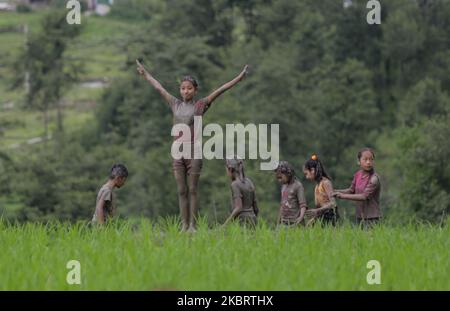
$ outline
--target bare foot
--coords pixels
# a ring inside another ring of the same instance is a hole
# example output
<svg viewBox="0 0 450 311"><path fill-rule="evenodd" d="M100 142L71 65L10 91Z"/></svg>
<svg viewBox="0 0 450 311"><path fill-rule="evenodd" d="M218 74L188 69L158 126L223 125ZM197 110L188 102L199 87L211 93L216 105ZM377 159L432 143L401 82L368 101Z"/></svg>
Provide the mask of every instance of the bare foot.
<svg viewBox="0 0 450 311"><path fill-rule="evenodd" d="M187 232L189 229L188 225L186 223L182 223L182 226L181 231L183 232Z"/></svg>

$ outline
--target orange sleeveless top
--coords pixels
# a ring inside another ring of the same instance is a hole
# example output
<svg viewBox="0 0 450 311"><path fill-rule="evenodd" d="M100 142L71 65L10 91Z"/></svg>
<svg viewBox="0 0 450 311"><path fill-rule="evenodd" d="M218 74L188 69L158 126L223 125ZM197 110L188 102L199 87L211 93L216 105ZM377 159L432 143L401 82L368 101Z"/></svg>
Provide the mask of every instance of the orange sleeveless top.
<svg viewBox="0 0 450 311"><path fill-rule="evenodd" d="M329 181L328 179L324 178L323 178L321 182L315 186L315 204L316 208L319 208L330 202L328 195L326 192L324 185L323 186L324 181Z"/></svg>

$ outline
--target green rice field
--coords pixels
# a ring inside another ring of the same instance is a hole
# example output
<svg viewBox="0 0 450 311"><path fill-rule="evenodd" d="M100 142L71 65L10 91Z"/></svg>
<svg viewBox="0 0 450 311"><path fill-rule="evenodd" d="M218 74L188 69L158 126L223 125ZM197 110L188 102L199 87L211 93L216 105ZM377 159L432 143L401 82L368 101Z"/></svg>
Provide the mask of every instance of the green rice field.
<svg viewBox="0 0 450 311"><path fill-rule="evenodd" d="M203 219L196 233L180 233L175 219L152 222L148 220L114 222L102 228L95 228L83 223L17 224L0 223L0 290L224 290L438 290L450 290L449 226L441 227L422 224L402 227L383 225L368 231L346 224L336 228L322 228L318 226L311 228L275 229L261 222L255 230L246 229L234 224L226 228L218 226L209 227ZM371 259L380 262L380 284L368 284L367 275L372 270L366 266ZM73 270L66 264L71 260L77 260L79 265L80 284L68 284L67 277Z"/></svg>

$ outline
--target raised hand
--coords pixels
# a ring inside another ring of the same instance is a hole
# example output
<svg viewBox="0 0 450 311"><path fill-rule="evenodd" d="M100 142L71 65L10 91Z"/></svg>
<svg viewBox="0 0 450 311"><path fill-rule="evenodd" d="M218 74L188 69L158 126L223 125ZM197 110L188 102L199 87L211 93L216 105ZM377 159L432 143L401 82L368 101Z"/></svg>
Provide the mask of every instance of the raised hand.
<svg viewBox="0 0 450 311"><path fill-rule="evenodd" d="M248 72L249 66L247 65L245 65L243 69L239 75L240 79L240 81L246 77L249 71Z"/></svg>
<svg viewBox="0 0 450 311"><path fill-rule="evenodd" d="M165 100L168 103L170 103L173 97L173 96L169 94L159 82L147 71L140 61L136 59L137 70L139 74L143 76L161 95Z"/></svg>
<svg viewBox="0 0 450 311"><path fill-rule="evenodd" d="M139 61L139 60L136 59L137 69L138 73L141 75L145 75L146 71L144 67Z"/></svg>

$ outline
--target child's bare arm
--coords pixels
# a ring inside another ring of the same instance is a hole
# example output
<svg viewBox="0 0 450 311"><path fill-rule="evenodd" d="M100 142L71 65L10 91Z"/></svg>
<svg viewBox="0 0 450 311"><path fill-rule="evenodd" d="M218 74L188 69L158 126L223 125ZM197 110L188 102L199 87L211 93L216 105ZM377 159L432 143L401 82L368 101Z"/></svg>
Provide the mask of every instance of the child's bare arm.
<svg viewBox="0 0 450 311"><path fill-rule="evenodd" d="M228 218L223 225L224 226L226 226L229 222L233 220L241 213L243 208L242 205L242 199L239 197L238 197L233 200L233 204L234 208L231 214Z"/></svg>
<svg viewBox="0 0 450 311"><path fill-rule="evenodd" d="M303 221L306 211L306 205L304 206L302 206L300 210L300 214L296 221L296 224L298 224Z"/></svg>
<svg viewBox="0 0 450 311"><path fill-rule="evenodd" d="M168 104L172 100L173 96L167 92L163 86L150 74L138 60L136 60L137 68L138 73L144 77L161 95L165 100Z"/></svg>
<svg viewBox="0 0 450 311"><path fill-rule="evenodd" d="M296 221L297 224L301 222L303 219L305 215L307 207L306 200L306 199L303 186L299 186L297 190L297 199L300 209L300 214Z"/></svg>
<svg viewBox="0 0 450 311"><path fill-rule="evenodd" d="M333 196L334 192L332 185L330 181L324 181L323 186L326 194L327 194L329 201L329 202L318 209L319 211L323 211L336 208L337 204L334 195Z"/></svg>
<svg viewBox="0 0 450 311"><path fill-rule="evenodd" d="M336 189L335 188L334 193L336 193L351 194L352 192L352 188L347 188L345 189Z"/></svg>
<svg viewBox="0 0 450 311"><path fill-rule="evenodd" d="M232 80L226 83L219 88L214 91L208 96L207 97L208 105L211 105L215 99L226 91L231 88L239 82L247 75L248 71L248 65L245 65L244 68L238 76L237 76Z"/></svg>
<svg viewBox="0 0 450 311"><path fill-rule="evenodd" d="M371 198L380 185L379 178L375 175L373 175L370 180L363 193L355 194L338 193L336 197L338 198L355 201L365 201Z"/></svg>
<svg viewBox="0 0 450 311"><path fill-rule="evenodd" d="M259 210L257 202L256 196L254 196L253 205L253 209L256 216L259 214Z"/></svg>
<svg viewBox="0 0 450 311"><path fill-rule="evenodd" d="M355 192L355 180L353 180L351 186L349 188L337 190L334 190L332 194L333 197L338 197L339 199L340 194L354 194Z"/></svg>
<svg viewBox="0 0 450 311"><path fill-rule="evenodd" d="M98 224L104 224L104 218L105 220L104 213L104 207L105 201L100 199L96 206L96 219Z"/></svg>
<svg viewBox="0 0 450 311"><path fill-rule="evenodd" d="M348 194L342 193L337 195L337 197L341 199L356 201L365 201L367 199L365 195L363 194Z"/></svg>

